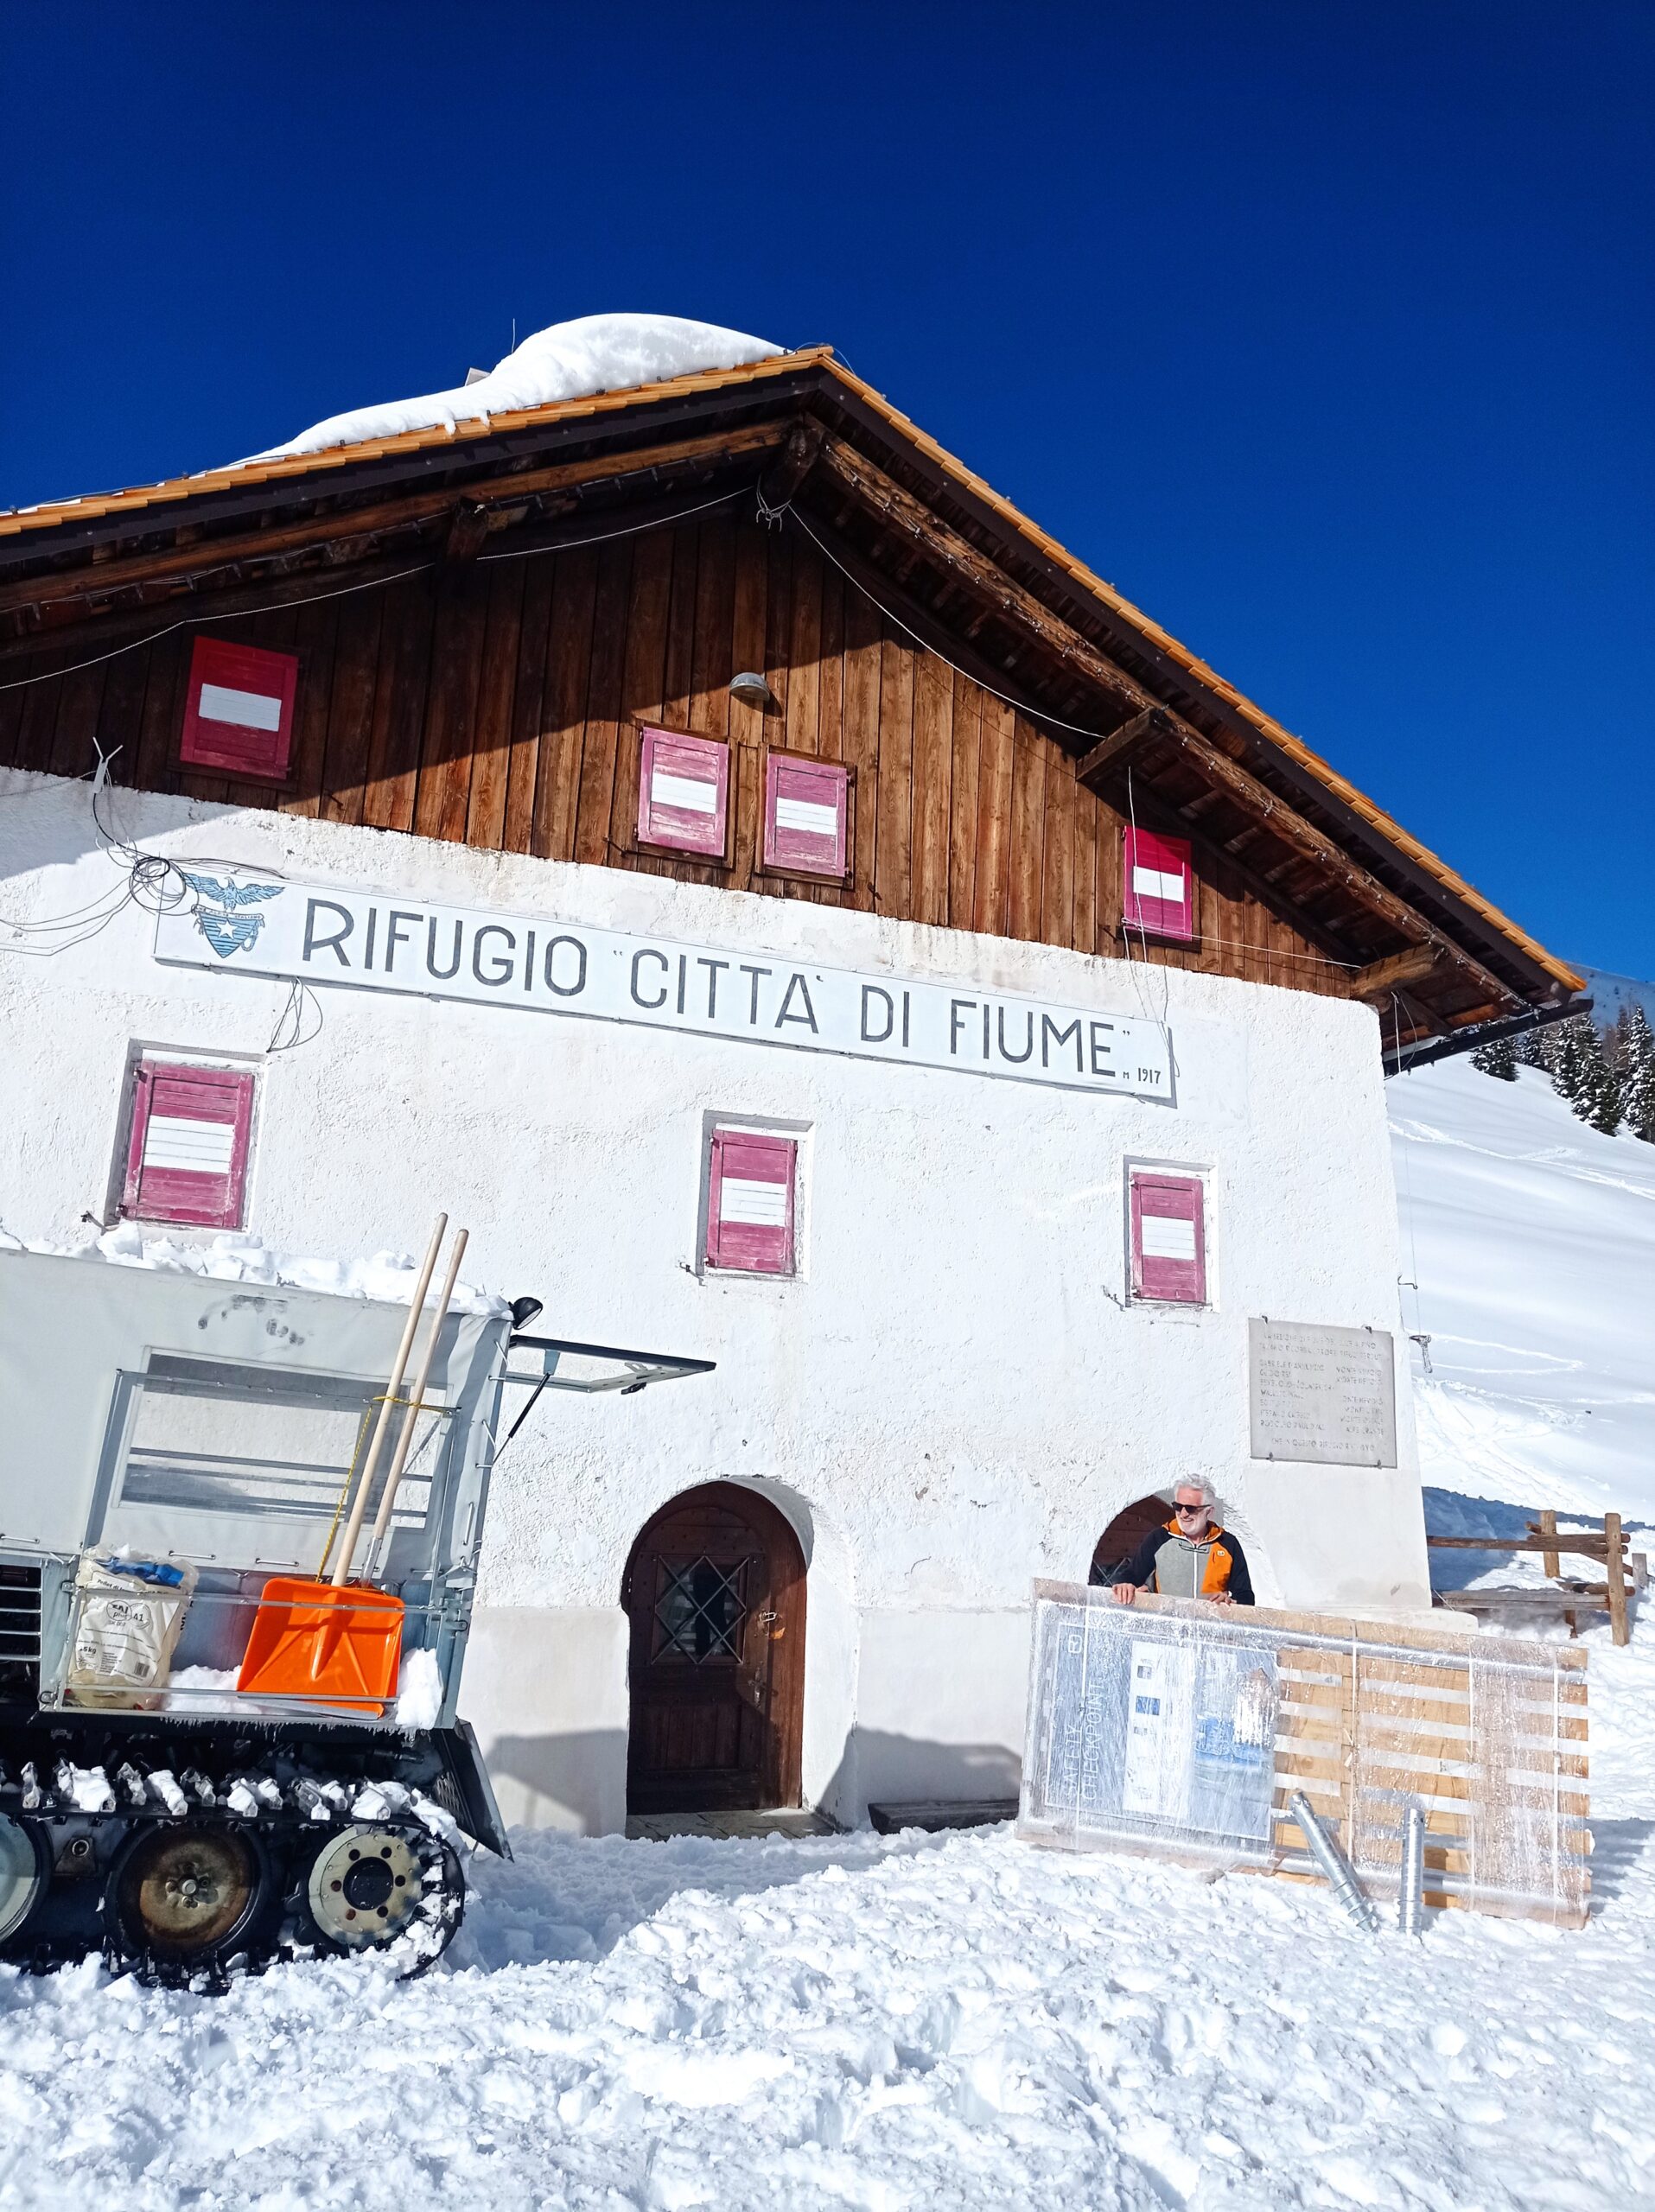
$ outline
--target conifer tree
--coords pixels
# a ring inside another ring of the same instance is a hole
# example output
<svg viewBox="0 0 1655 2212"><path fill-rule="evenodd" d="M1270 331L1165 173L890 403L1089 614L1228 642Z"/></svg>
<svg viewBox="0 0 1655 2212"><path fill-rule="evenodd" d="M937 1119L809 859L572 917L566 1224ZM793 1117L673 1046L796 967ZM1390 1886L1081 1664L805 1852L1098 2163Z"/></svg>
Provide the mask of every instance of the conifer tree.
<svg viewBox="0 0 1655 2212"><path fill-rule="evenodd" d="M1492 1040L1480 1047L1473 1054L1473 1065L1486 1074L1507 1082L1516 1082L1518 1062L1515 1039L1508 1037Z"/></svg>
<svg viewBox="0 0 1655 2212"><path fill-rule="evenodd" d="M1621 1096L1621 1110L1633 1135L1655 1144L1655 1035L1641 1005L1634 1001L1624 1008L1618 1025L1618 1070Z"/></svg>
<svg viewBox="0 0 1655 2212"><path fill-rule="evenodd" d="M1622 1084L1605 1054L1601 1039L1595 1028L1590 1042L1582 1048L1582 1090L1575 1109L1581 1117L1603 1134L1613 1135L1618 1132L1623 1115Z"/></svg>
<svg viewBox="0 0 1655 2212"><path fill-rule="evenodd" d="M1580 1014L1556 1026L1545 1056L1555 1089L1570 1105L1576 1116L1604 1134L1615 1134L1622 1115L1621 1086L1606 1056L1601 1036L1589 1014Z"/></svg>
<svg viewBox="0 0 1655 2212"><path fill-rule="evenodd" d="M1585 1017L1578 1016L1554 1024L1540 1033L1539 1063L1550 1076L1554 1090L1573 1107L1581 1095L1584 1074L1582 1048L1580 1031Z"/></svg>

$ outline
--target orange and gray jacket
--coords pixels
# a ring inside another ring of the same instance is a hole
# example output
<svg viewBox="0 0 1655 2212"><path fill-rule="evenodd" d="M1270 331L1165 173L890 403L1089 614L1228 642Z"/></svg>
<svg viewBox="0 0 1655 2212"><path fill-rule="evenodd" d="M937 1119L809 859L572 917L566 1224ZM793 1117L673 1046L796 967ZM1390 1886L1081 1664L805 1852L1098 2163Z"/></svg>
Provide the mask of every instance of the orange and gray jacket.
<svg viewBox="0 0 1655 2212"><path fill-rule="evenodd" d="M1255 1599L1247 1563L1241 1546L1234 1535L1211 1522L1198 1539L1185 1538L1174 1519L1149 1534L1114 1574L1112 1580L1174 1596L1211 1598L1227 1593L1238 1605L1253 1605Z"/></svg>

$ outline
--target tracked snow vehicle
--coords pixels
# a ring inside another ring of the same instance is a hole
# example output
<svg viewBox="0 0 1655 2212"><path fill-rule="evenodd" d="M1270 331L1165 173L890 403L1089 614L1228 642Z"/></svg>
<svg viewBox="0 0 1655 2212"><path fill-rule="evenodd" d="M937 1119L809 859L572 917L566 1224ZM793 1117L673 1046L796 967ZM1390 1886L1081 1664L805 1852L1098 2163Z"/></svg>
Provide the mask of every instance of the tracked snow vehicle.
<svg viewBox="0 0 1655 2212"><path fill-rule="evenodd" d="M479 1746L456 1705L494 1460L544 1390L631 1392L710 1365L525 1334L538 1303L520 1299L509 1313L450 1313L437 1333L399 1487L372 1568L377 1602L398 1606L394 1696L352 1701L246 1687L248 1646L282 1578L316 1573L387 1384L409 1310L398 1305L74 1259L0 1252L0 1957L42 1968L96 1951L151 1980L207 1988L283 1956L387 1951L400 1971L417 1974L440 1955L461 1921L468 1842L510 1854Z"/></svg>

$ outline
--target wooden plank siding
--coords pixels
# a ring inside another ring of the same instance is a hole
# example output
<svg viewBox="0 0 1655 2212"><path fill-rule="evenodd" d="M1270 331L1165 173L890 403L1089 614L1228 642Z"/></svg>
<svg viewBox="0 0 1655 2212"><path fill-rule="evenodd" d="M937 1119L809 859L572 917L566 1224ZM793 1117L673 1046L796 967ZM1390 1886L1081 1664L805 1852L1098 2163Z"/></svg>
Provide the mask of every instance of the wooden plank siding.
<svg viewBox="0 0 1655 2212"><path fill-rule="evenodd" d="M691 880L1316 991L1343 994L1346 976L1268 906L1222 854L1195 841L1200 939L1187 949L1143 944L1121 931L1123 814L1076 781L1073 758L1026 716L917 645L802 535L721 515L517 560L456 563L329 601L213 620L211 635L298 654L301 664L290 780L277 788L180 769L176 756L193 632L185 629L76 673L57 672L84 655L62 643L7 671L46 679L0 696L0 764L79 776L117 746L113 780L146 789ZM639 722L655 721L732 741L733 830L729 868L635 850ZM844 761L854 770L853 880L844 887L766 874L761 845L766 746ZM730 699L729 682L742 670L761 671L775 699L770 710Z"/></svg>

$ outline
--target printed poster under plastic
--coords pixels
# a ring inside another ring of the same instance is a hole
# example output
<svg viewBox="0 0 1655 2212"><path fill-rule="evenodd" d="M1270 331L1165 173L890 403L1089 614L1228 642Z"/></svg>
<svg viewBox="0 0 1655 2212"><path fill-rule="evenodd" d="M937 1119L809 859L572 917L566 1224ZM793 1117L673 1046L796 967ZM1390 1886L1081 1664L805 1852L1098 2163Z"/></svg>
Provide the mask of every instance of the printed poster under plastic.
<svg viewBox="0 0 1655 2212"><path fill-rule="evenodd" d="M1277 1695L1276 1654L1266 1644L1238 1645L1205 1639L1189 1621L1098 1606L1040 1606L1029 1760L1025 1771L1025 1819L1082 1830L1187 1832L1266 1846L1270 1839Z"/></svg>

